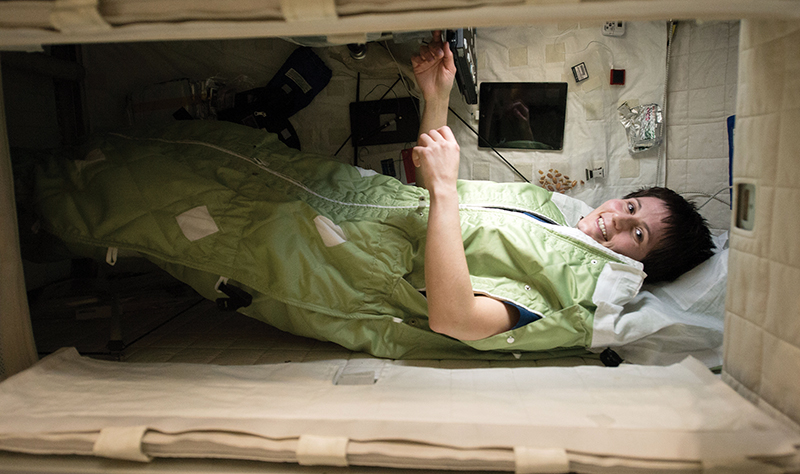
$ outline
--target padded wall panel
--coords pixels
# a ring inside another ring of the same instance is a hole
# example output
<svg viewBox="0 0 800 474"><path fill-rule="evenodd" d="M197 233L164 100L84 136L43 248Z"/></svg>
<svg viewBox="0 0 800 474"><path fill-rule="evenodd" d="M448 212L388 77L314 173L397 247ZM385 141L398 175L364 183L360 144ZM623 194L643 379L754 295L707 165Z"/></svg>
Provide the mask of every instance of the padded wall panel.
<svg viewBox="0 0 800 474"><path fill-rule="evenodd" d="M765 331L763 357L766 362L761 378L761 397L773 406L778 407L783 413L794 414L793 418L797 421L797 415L800 411L800 399L797 388L797 374L800 374L800 348L790 344L769 332ZM794 313L795 318L798 313Z"/></svg>
<svg viewBox="0 0 800 474"><path fill-rule="evenodd" d="M800 22L751 21L741 23L737 123L734 147L734 200L738 198L737 187L738 183L750 183L756 186L755 227L750 232L732 225L725 340L724 377L741 392L763 405L774 407L796 423L800 422L800 380L796 377L800 369L800 213L800 166L797 127L800 122L800 47Z"/></svg>
<svg viewBox="0 0 800 474"><path fill-rule="evenodd" d="M16 218L16 208L14 204L14 189L8 140L6 134L6 121L3 89L0 87L0 381L29 367L38 359L30 321L21 257L19 250L19 237ZM3 78L0 74L0 85Z"/></svg>
<svg viewBox="0 0 800 474"><path fill-rule="evenodd" d="M763 356L763 332L760 327L742 318L731 317L730 311L726 320L724 339L724 366L725 374L731 376L749 390L756 393L760 391L760 368L764 365ZM742 357L741 353L746 353L748 357ZM748 400L753 398L748 395ZM730 354L736 351L736 355Z"/></svg>
<svg viewBox="0 0 800 474"><path fill-rule="evenodd" d="M781 261L788 265L796 268L800 266L800 246L796 245L797 237L800 233L800 221L790 217L797 216L800 208L800 189L791 188L789 183L782 185L777 182L772 220L784 220L782 231L773 232L771 236L769 257L771 261ZM794 126L800 125L800 121L795 121ZM796 154L795 159L795 168L798 161ZM800 180L794 180L795 186ZM780 173L777 180L781 182Z"/></svg>

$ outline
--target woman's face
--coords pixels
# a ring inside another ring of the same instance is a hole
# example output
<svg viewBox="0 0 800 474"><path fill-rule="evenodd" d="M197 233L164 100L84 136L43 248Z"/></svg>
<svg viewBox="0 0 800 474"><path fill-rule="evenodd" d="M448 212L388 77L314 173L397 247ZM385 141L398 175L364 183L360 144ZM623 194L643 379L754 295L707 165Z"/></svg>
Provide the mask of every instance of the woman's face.
<svg viewBox="0 0 800 474"><path fill-rule="evenodd" d="M643 260L648 253L655 247L663 235L667 225L662 221L669 215L666 206L661 199L654 197L641 197L626 199L614 199L607 201L579 221L577 228L605 247L639 261Z"/></svg>

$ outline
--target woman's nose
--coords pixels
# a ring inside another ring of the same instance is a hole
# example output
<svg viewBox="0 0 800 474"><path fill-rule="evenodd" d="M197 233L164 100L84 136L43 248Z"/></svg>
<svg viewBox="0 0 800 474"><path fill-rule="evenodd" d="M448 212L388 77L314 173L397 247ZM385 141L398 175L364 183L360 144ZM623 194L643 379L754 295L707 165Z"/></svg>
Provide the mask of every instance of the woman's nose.
<svg viewBox="0 0 800 474"><path fill-rule="evenodd" d="M614 223L616 228L622 230L626 230L635 227L636 223L636 218L628 214L619 214L614 216Z"/></svg>

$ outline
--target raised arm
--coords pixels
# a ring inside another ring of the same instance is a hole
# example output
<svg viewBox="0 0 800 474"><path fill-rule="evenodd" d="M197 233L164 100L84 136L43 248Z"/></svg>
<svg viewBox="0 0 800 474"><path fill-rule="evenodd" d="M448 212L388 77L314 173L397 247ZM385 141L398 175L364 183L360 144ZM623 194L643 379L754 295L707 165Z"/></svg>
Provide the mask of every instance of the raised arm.
<svg viewBox="0 0 800 474"><path fill-rule="evenodd" d="M441 30L433 33L433 39L431 43L421 46L418 54L412 56L412 65L417 82L423 94L424 107L420 123L420 135L447 125L449 98L456 72L453 55L448 45L443 42ZM425 187L424 176L420 175L417 178L417 186Z"/></svg>
<svg viewBox="0 0 800 474"><path fill-rule="evenodd" d="M413 151L413 159L425 181L431 198L425 254L425 275L429 322L431 330L462 340L476 340L503 332L513 327L519 318L517 311L495 299L474 295L470 279L462 238L459 214L459 205L456 185L460 155L459 146L449 128L445 126L420 135L419 144Z"/></svg>

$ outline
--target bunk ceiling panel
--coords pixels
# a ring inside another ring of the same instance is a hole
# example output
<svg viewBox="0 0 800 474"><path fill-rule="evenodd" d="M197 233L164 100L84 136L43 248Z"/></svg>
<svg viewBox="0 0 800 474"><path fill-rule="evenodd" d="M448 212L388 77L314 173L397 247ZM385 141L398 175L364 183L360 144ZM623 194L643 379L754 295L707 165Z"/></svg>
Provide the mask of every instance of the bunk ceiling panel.
<svg viewBox="0 0 800 474"><path fill-rule="evenodd" d="M800 18L800 2L792 0L689 0L631 0L627 1L591 0L581 2L576 0L449 0L444 2L361 0L238 0L234 2L188 2L184 0L161 1L155 0L138 1L58 0L25 1L13 0L0 2L0 46L8 48L44 44L213 38L278 37L324 35L341 44L364 40L369 32L421 30L444 28L500 26L580 21L685 19L736 19L749 17L795 19Z"/></svg>

